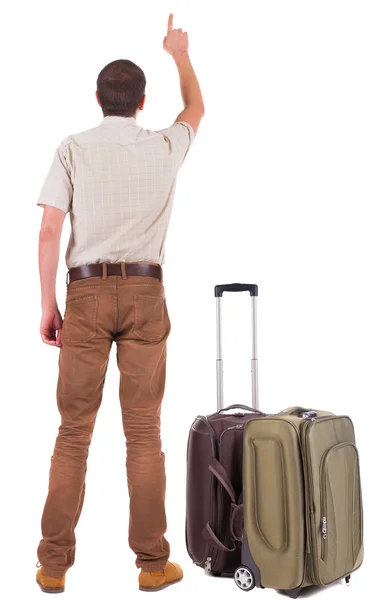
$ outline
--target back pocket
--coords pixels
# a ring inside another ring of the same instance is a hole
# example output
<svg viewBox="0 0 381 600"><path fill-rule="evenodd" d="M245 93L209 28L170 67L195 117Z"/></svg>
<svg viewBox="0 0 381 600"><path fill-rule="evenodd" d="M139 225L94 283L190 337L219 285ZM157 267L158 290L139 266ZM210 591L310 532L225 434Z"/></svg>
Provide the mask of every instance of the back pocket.
<svg viewBox="0 0 381 600"><path fill-rule="evenodd" d="M134 322L133 333L140 338L146 341L157 341L163 338L167 332L167 328L166 324L168 320L165 301L164 297L140 295L134 294Z"/></svg>
<svg viewBox="0 0 381 600"><path fill-rule="evenodd" d="M97 297L93 295L88 295L80 297L67 299L62 332L62 340L63 344L72 344L86 343L96 336L97 309Z"/></svg>

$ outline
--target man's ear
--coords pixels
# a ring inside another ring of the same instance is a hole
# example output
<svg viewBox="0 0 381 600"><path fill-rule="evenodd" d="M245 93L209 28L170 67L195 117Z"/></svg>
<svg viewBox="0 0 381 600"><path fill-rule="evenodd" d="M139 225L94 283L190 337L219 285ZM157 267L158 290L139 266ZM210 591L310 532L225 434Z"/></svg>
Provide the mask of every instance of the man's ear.
<svg viewBox="0 0 381 600"><path fill-rule="evenodd" d="M139 104L138 108L140 111L143 110L145 102L146 96L145 94L144 94L141 99Z"/></svg>
<svg viewBox="0 0 381 600"><path fill-rule="evenodd" d="M98 93L97 89L95 93L95 94L97 102L99 105L100 107L101 105L99 99Z"/></svg>

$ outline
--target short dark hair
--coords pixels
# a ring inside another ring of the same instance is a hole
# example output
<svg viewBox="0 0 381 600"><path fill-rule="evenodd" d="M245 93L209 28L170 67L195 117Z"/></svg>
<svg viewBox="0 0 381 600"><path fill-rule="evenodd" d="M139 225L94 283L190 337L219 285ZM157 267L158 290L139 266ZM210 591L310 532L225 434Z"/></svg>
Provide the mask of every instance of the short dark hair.
<svg viewBox="0 0 381 600"><path fill-rule="evenodd" d="M105 66L98 75L97 82L97 90L99 100L104 116L121 116L130 117L134 115L145 92L146 80L144 73L141 68L131 61L124 59L120 59L112 62Z"/></svg>

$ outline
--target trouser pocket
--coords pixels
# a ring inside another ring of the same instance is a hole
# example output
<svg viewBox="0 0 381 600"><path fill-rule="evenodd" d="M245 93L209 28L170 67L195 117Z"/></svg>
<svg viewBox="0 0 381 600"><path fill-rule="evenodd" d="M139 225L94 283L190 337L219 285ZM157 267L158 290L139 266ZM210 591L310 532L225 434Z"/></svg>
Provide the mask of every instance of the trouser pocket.
<svg viewBox="0 0 381 600"><path fill-rule="evenodd" d="M134 302L134 319L133 334L144 341L150 342L161 341L170 330L170 323L165 299L163 295L152 296L139 294L134 294L133 300Z"/></svg>
<svg viewBox="0 0 381 600"><path fill-rule="evenodd" d="M96 295L86 295L80 297L68 298L66 302L66 308L64 316L62 334L62 340L63 344L68 344L73 345L87 342L96 336L97 315L98 301Z"/></svg>

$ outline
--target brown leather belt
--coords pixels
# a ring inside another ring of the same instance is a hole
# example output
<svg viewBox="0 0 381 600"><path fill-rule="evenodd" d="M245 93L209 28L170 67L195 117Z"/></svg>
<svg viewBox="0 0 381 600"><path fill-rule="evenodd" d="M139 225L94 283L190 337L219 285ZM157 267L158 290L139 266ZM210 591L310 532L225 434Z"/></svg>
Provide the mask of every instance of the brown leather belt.
<svg viewBox="0 0 381 600"><path fill-rule="evenodd" d="M161 266L157 265L141 263L97 263L70 268L67 275L67 284L77 280L92 277L101 277L105 278L108 276L123 276L122 265L124 265L126 276L142 276L153 277L162 281L162 270Z"/></svg>

